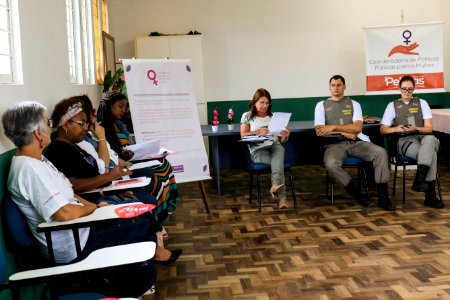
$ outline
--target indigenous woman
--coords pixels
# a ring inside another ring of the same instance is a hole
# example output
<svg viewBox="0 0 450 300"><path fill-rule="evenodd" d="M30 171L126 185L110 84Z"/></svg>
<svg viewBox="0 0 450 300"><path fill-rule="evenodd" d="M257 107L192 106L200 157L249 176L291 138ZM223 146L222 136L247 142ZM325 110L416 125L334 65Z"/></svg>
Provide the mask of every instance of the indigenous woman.
<svg viewBox="0 0 450 300"><path fill-rule="evenodd" d="M116 91L111 91L104 94L99 106L97 113L97 121L105 128L105 136L111 147L119 156L123 160L127 161L132 158L133 152L124 148L134 143L125 125L121 120L125 114L128 101L126 96ZM157 209L159 221L163 222L167 219L168 215L176 209L176 203L179 199L178 191L173 171L171 165L165 158L160 158L161 165L151 168L157 180L154 181L154 184L150 193L156 197L158 201L158 207ZM145 174L146 170L135 170L135 174Z"/></svg>

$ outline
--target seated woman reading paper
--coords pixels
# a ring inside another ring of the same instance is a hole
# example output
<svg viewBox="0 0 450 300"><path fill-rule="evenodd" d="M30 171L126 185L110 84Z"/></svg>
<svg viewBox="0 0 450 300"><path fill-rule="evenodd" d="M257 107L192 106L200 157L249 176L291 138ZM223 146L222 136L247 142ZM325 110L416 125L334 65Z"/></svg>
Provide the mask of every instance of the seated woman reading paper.
<svg viewBox="0 0 450 300"><path fill-rule="evenodd" d="M272 185L270 192L273 198L279 199L279 208L288 208L284 183L285 183L284 172L284 147L280 144L288 140L290 133L290 129L286 128L281 131L281 136L272 136L269 140L259 144L249 145L249 149L251 158L254 162L270 164L272 173ZM249 111L243 114L241 120L241 138L251 135L265 135L269 134L268 126L272 116L271 108L272 106L272 100L270 94L267 90L260 88L255 93L252 100L249 105Z"/></svg>

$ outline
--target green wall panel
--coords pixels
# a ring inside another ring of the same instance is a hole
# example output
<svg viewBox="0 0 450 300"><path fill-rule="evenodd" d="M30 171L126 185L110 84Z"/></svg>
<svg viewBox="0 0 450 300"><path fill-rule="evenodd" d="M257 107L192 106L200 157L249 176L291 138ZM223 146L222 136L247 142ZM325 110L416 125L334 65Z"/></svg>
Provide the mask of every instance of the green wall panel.
<svg viewBox="0 0 450 300"><path fill-rule="evenodd" d="M314 116L314 110L316 103L327 98L325 97L313 97L309 98L285 98L273 99L273 106L272 111L292 112L291 121L313 120ZM212 109L219 109L219 122L226 125L228 110L232 106L235 113L235 118L234 122L238 124L243 113L248 110L248 105L251 100L228 100L230 101L207 102L208 120L209 124L212 119ZM388 103L398 98L400 95L373 95L369 96L360 95L350 97L358 102L362 105L363 114L381 118ZM414 95L426 100L432 106L439 106L443 108L450 108L450 93L429 93L427 94L416 94Z"/></svg>

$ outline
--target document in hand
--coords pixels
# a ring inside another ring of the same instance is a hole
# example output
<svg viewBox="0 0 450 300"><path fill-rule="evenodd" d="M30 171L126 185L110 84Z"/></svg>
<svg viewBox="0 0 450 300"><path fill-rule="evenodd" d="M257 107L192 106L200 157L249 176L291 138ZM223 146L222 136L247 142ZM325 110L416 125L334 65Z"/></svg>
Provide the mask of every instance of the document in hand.
<svg viewBox="0 0 450 300"><path fill-rule="evenodd" d="M137 144L127 146L126 149L134 152L134 154L132 158L132 160L139 160L157 153L160 151L160 140L158 139L153 139L155 140L151 140Z"/></svg>
<svg viewBox="0 0 450 300"><path fill-rule="evenodd" d="M289 122L290 118L292 114L291 113L279 112L274 112L268 127L269 129L270 134L276 136L282 136L281 131L285 129L287 126Z"/></svg>
<svg viewBox="0 0 450 300"><path fill-rule="evenodd" d="M269 139L269 136L263 135L249 135L242 138L242 141L249 142L261 142L265 141Z"/></svg>

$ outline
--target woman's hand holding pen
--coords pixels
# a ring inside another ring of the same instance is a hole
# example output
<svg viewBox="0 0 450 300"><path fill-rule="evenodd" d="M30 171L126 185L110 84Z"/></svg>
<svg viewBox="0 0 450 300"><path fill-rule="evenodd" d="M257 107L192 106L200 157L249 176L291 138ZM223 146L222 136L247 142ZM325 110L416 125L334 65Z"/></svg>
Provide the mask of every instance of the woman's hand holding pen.
<svg viewBox="0 0 450 300"><path fill-rule="evenodd" d="M111 168L109 173L111 177L114 180L123 176L130 175L134 172L126 167L118 166L116 166Z"/></svg>
<svg viewBox="0 0 450 300"><path fill-rule="evenodd" d="M262 127L264 128L261 128L255 131L256 133L256 135L264 135L269 134L269 129L266 127Z"/></svg>

